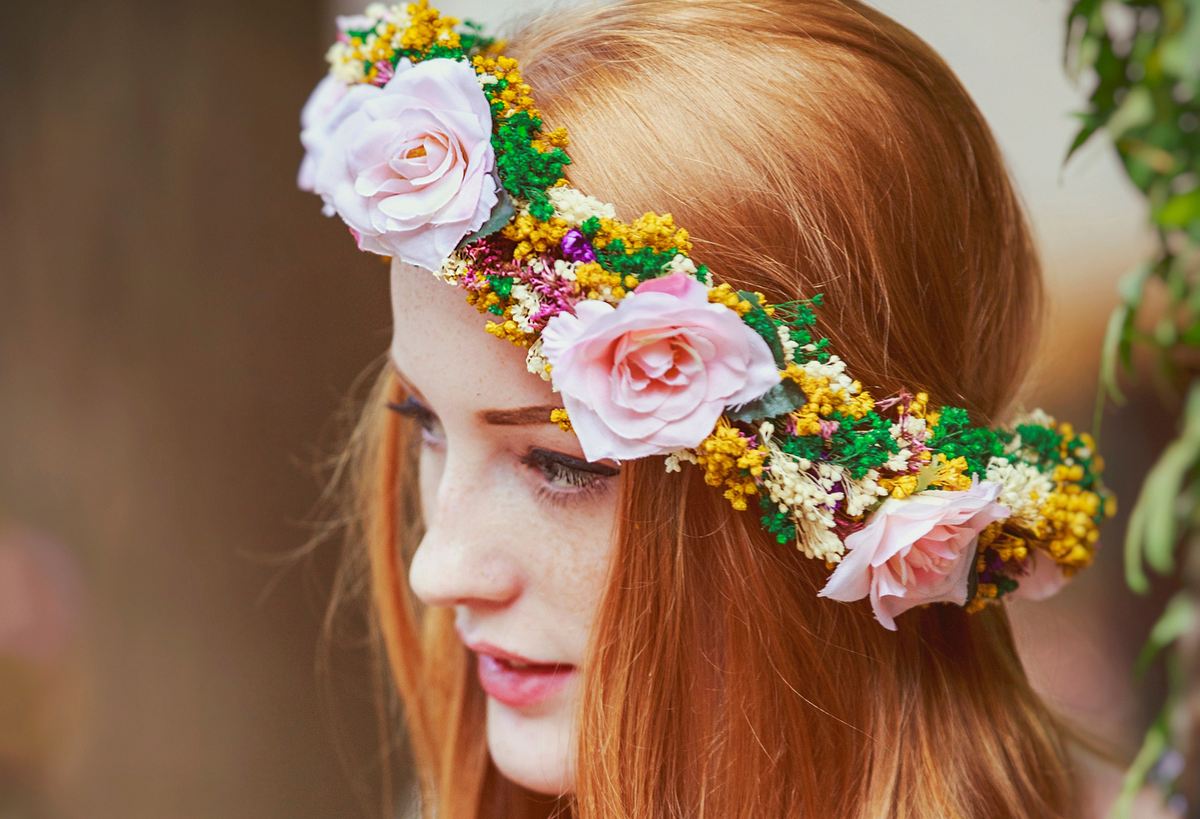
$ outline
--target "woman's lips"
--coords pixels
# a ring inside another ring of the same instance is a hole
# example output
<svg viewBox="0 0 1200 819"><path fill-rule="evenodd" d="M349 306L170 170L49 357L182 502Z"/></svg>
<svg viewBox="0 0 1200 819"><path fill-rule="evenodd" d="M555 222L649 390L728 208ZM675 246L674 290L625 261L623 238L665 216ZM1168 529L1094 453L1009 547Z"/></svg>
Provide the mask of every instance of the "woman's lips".
<svg viewBox="0 0 1200 819"><path fill-rule="evenodd" d="M575 671L575 667L567 664L541 664L529 662L507 652L472 646L478 657L477 670L480 684L488 695L505 704L516 708L529 707L544 701L562 689Z"/></svg>

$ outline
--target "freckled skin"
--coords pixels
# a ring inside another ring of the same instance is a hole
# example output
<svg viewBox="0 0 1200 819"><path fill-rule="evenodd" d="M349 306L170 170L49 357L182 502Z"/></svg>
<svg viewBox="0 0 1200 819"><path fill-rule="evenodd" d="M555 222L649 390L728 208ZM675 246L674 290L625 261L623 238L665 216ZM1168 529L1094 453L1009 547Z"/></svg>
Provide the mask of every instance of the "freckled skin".
<svg viewBox="0 0 1200 819"><path fill-rule="evenodd" d="M428 605L454 606L459 633L541 662L581 664L607 569L616 510L617 476L602 478L601 490L585 496L567 497L561 507L535 494L541 485L569 492L573 486L549 480L540 470L521 462L520 457L534 446L585 459L575 435L551 423L523 426L489 426L476 419L477 410L560 403L547 382L525 369L525 350L484 332L485 316L466 303L463 289L441 282L431 272L393 260L391 275L394 333L389 355L437 417L432 444L422 447L419 484L426 531L410 567L409 581L416 595ZM516 709L488 697L486 715L488 748L498 768L506 777L542 794L570 792L574 778L573 750L580 675L576 672L566 688L538 705Z"/></svg>

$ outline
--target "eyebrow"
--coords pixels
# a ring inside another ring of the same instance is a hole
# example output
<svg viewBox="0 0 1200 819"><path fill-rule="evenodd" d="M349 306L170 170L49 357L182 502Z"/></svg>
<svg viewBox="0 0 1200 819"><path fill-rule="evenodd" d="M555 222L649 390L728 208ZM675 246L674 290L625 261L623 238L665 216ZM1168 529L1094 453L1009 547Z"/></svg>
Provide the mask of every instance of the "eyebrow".
<svg viewBox="0 0 1200 819"><path fill-rule="evenodd" d="M516 426L546 423L555 423L550 420L550 411L563 408L556 404L543 404L512 408L479 410L476 414L480 421L488 425L503 426ZM411 382L389 357L389 361L392 371L405 387L424 403L428 404L422 393Z"/></svg>

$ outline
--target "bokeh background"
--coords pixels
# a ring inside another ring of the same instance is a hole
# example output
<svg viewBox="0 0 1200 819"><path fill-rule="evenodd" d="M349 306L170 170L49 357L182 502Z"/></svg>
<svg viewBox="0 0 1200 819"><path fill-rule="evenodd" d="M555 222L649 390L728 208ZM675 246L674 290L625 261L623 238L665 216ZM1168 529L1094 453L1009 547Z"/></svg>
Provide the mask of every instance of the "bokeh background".
<svg viewBox="0 0 1200 819"><path fill-rule="evenodd" d="M338 221L321 218L317 200L296 190L299 109L321 74L335 14L358 8L313 0L187 3L67 0L5 8L0 31L0 369L0 818L83 819L356 817L377 809L383 771L403 771L403 755L383 751L365 630L352 612L326 641L322 624L339 555L336 542L304 548L330 512L319 505L324 459L335 449L359 376L380 361L390 330L384 266L355 249ZM921 35L955 68L995 130L1031 216L1044 259L1054 309L1029 395L1050 412L1089 426L1103 329L1120 278L1150 247L1142 200L1125 181L1108 146L1096 141L1062 166L1085 90L1069 83L1062 66L1064 3L1045 0L877 1L875 5ZM1109 526L1097 564L1051 602L1012 606L1024 653L1037 684L1056 704L1123 751L1132 752L1151 714L1160 680L1134 680L1128 670L1166 588L1145 599L1126 592L1119 567L1123 516ZM1106 414L1101 439L1111 483L1127 511L1141 475L1173 429L1175 408L1141 386L1124 408ZM493 24L539 5L535 2L444 0L443 11Z"/></svg>

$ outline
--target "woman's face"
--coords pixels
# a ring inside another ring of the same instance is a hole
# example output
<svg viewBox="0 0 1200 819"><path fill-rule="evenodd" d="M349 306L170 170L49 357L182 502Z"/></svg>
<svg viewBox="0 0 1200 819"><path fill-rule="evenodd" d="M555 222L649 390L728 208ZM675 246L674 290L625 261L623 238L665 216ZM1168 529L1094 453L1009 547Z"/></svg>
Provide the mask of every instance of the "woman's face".
<svg viewBox="0 0 1200 819"><path fill-rule="evenodd" d="M484 332L485 316L466 303L464 290L441 281L428 271L393 260L391 278L394 330L390 357L413 398L399 410L422 428L419 484L426 531L410 567L409 583L425 604L453 607L458 634L475 658L480 683L487 694L486 727L490 753L499 770L510 779L540 793L565 793L573 788L575 715L580 695L580 670L606 572L616 510L617 465L613 461L586 462L575 435L548 421L551 407L561 406L548 383L525 369L525 350Z"/></svg>

